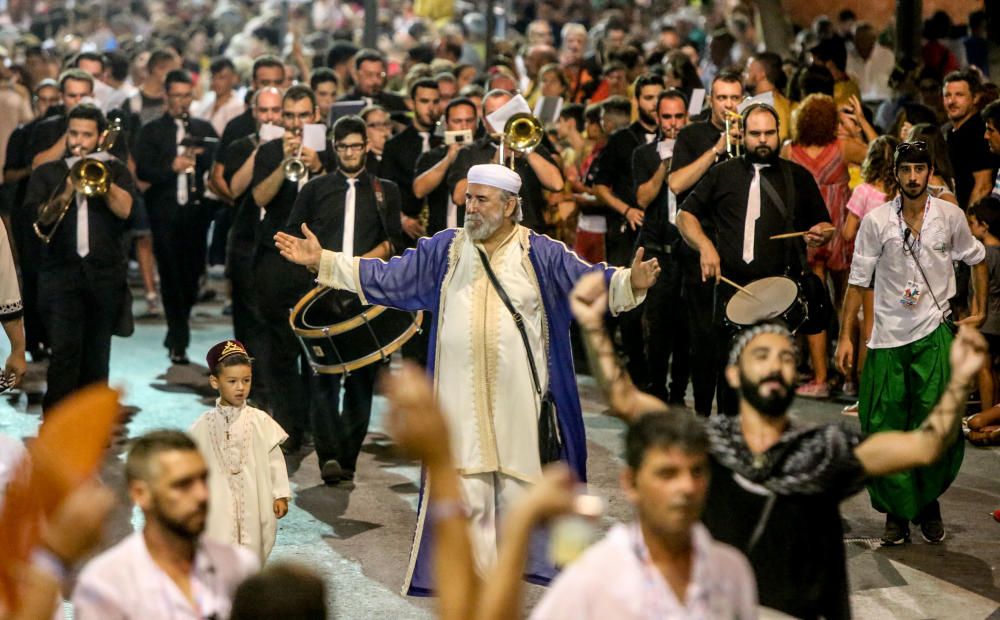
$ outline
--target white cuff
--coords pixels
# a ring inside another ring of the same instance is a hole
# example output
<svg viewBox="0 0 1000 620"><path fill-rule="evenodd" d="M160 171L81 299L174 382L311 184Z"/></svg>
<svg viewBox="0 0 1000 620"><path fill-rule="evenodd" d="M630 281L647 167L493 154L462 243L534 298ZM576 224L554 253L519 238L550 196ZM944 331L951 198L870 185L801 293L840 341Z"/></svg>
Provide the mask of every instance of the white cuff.
<svg viewBox="0 0 1000 620"><path fill-rule="evenodd" d="M356 267L356 259L335 251L322 250L317 280L320 285L336 289L357 292Z"/></svg>
<svg viewBox="0 0 1000 620"><path fill-rule="evenodd" d="M616 270L611 279L609 290L609 309L614 317L624 312L634 308L644 301L646 295L646 291L636 294L631 285L631 268L621 268Z"/></svg>
<svg viewBox="0 0 1000 620"><path fill-rule="evenodd" d="M872 287L872 279L878 259L877 257L869 257L860 255L855 253L852 261L849 278L849 284L856 286L867 288Z"/></svg>

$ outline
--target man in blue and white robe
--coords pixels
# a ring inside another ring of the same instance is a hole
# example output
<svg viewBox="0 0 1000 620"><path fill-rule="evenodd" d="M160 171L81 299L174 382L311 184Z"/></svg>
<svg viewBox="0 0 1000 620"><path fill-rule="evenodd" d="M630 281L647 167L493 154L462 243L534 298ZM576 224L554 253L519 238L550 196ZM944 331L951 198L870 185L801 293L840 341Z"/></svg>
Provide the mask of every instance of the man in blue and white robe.
<svg viewBox="0 0 1000 620"><path fill-rule="evenodd" d="M655 261L641 262L641 254L630 270L586 263L561 243L517 225L520 179L513 171L491 163L469 169L465 229L445 229L391 260L361 259L322 249L307 230L305 241L281 234L275 240L286 258L318 268L320 284L357 293L363 302L411 311L432 310L437 322L431 326L428 366L448 423L454 455L470 515L472 546L480 574L496 563L498 516L541 475L537 431L539 400L534 389L524 344L513 318L493 288L477 253L483 249L497 278L523 319L544 393L546 385L556 403L564 457L580 481L586 481L586 442L569 340L570 311L568 295L579 277L590 271L603 270L608 281L610 311L616 315L639 304L660 270ZM403 590L410 595L427 595L431 593L430 531L426 489L422 489L417 528ZM545 585L555 574L540 543L532 547L526 573L528 580Z"/></svg>

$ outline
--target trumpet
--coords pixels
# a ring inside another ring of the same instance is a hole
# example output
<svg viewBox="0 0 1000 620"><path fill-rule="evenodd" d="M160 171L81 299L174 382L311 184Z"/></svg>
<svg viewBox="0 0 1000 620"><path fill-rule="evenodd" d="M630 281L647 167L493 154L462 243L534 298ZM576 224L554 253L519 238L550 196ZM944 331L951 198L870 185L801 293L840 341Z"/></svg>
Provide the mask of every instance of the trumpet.
<svg viewBox="0 0 1000 620"><path fill-rule="evenodd" d="M111 170L107 163L93 157L82 156L79 160L71 167L63 181L57 187L50 200L40 207L37 218L33 225L34 232L45 244L49 243L75 199L75 194L79 193L87 197L103 196L109 191L112 180ZM122 128L121 118L114 118L102 141L93 153L106 152L113 147ZM70 180L74 190L74 195L68 200L59 204L56 199L64 186L66 179Z"/></svg>
<svg viewBox="0 0 1000 620"><path fill-rule="evenodd" d="M286 160L283 166L283 170L286 180L294 183L298 182L308 174L308 169L305 163L301 158L303 144L301 141L294 157ZM302 135L302 129L295 130L295 135L301 137Z"/></svg>
<svg viewBox="0 0 1000 620"><path fill-rule="evenodd" d="M741 137L743 133L742 121L742 117L739 113L732 111L727 111L725 116L726 152L731 157L738 157L742 155L742 141L734 141L731 132L734 127Z"/></svg>
<svg viewBox="0 0 1000 620"><path fill-rule="evenodd" d="M514 153L526 155L532 152L542 141L544 129L540 121L531 114L523 112L515 114L509 118L505 124L500 144L500 161L502 165L506 161L504 149L509 149L511 153L509 165L512 170L514 166Z"/></svg>

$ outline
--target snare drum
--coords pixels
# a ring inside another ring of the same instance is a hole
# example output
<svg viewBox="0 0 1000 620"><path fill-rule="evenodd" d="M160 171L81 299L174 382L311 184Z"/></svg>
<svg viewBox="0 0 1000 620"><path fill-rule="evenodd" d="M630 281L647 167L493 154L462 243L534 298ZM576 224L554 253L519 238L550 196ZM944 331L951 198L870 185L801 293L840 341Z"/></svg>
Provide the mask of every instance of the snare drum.
<svg viewBox="0 0 1000 620"><path fill-rule="evenodd" d="M298 301L289 318L290 324L315 372L325 374L346 374L370 364L385 360L420 330L423 312L413 313L376 305L362 306L356 295L320 286L313 289Z"/></svg>
<svg viewBox="0 0 1000 620"><path fill-rule="evenodd" d="M809 317L808 305L797 282L789 277L777 276L760 279L749 283L744 287L752 294L742 291L737 291L726 305L726 320L729 325L736 329L750 326L761 321L776 319L781 320L794 333L804 325Z"/></svg>

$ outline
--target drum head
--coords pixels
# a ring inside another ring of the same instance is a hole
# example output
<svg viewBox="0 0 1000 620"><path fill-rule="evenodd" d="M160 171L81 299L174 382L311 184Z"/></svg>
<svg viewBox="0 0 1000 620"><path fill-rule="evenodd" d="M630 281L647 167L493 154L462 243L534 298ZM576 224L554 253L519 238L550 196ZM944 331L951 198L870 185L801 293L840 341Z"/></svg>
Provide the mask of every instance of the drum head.
<svg viewBox="0 0 1000 620"><path fill-rule="evenodd" d="M778 276L765 278L749 283L745 288L751 292L753 296L749 295L745 292L739 291L731 298L726 307L726 317L733 323L739 325L750 325L764 320L771 319L781 316L796 300L799 292L798 285L790 278Z"/></svg>

